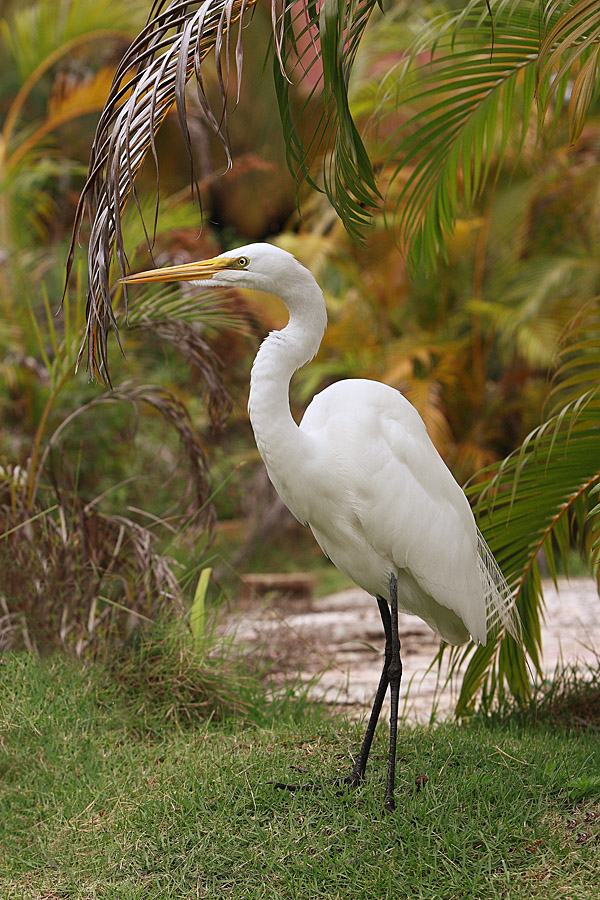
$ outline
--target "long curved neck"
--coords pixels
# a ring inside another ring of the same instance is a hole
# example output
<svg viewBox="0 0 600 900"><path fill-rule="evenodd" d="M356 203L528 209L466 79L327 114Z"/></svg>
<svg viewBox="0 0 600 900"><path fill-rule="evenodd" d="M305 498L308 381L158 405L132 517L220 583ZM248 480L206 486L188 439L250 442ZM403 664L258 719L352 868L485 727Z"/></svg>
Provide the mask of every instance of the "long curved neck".
<svg viewBox="0 0 600 900"><path fill-rule="evenodd" d="M327 320L325 303L322 292L311 275L310 282L303 283L301 296L281 297L290 312L289 324L281 331L271 332L261 345L252 368L248 409L258 448L272 480L281 493L282 483L294 468L294 461L300 461L309 448L305 445L309 439L299 429L291 414L289 403L289 383L294 372L314 357L321 343Z"/></svg>

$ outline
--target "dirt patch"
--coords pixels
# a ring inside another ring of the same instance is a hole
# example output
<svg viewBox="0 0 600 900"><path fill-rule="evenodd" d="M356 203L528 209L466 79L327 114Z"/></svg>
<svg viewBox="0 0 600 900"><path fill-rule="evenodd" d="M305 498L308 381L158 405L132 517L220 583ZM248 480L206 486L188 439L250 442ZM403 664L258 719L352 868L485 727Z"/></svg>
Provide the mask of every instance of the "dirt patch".
<svg viewBox="0 0 600 900"><path fill-rule="evenodd" d="M273 663L274 671L288 675L300 672L304 681L314 679L313 694L361 716L371 703L379 680L382 662L383 632L376 603L373 598L358 588L354 588L319 599L290 599L274 595L246 605L244 611L228 618L226 627L238 640L253 646L261 646ZM556 590L552 582L545 582L546 621L543 627L544 670L550 677L559 663L594 662L600 652L600 601L595 583L592 579L563 579ZM456 699L459 679L450 684L440 694L437 670L431 672L430 667L439 646L439 640L426 624L414 616L399 615L404 673L401 700L404 716L412 720L427 720L436 701L439 716L448 713Z"/></svg>

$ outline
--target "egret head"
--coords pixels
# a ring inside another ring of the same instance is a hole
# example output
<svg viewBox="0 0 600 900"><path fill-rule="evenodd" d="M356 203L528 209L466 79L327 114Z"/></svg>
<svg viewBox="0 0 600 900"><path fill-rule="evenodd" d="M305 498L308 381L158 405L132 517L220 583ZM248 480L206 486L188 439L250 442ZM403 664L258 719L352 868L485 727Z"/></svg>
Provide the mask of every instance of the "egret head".
<svg viewBox="0 0 600 900"><path fill-rule="evenodd" d="M244 288L272 293L284 298L295 296L309 280L314 283L314 279L308 270L303 266L288 252L272 245L264 243L254 243L226 252L214 258L165 268L159 268L127 276L121 280L128 284L159 282L188 281L193 283L208 282L213 286Z"/></svg>

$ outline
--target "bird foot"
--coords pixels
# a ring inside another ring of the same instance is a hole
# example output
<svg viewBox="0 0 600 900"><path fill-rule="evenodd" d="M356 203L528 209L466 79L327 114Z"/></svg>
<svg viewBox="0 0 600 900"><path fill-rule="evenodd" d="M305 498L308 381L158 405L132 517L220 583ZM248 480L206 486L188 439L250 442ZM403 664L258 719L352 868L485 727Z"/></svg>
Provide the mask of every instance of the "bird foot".
<svg viewBox="0 0 600 900"><path fill-rule="evenodd" d="M347 788L356 788L362 780L363 776L356 773L352 773L349 775L333 779L324 783L339 786L335 796L341 797L345 794ZM284 790L290 792L308 791L312 792L322 790L325 784L321 783L309 782L305 784L296 784L281 782L268 782L277 790ZM396 809L396 804L393 796L385 796L383 803L383 809L385 813L393 813Z"/></svg>
<svg viewBox="0 0 600 900"><path fill-rule="evenodd" d="M362 781L364 777L364 773L352 771L351 773L345 776L338 779L338 784L354 788L358 787Z"/></svg>
<svg viewBox="0 0 600 900"><path fill-rule="evenodd" d="M320 789L322 785L310 782L305 784L301 784L278 782L268 782L277 790L286 790L291 792L295 792L303 790L310 791L315 791ZM301 774L307 774L309 770L298 766L292 766L291 768Z"/></svg>
<svg viewBox="0 0 600 900"><path fill-rule="evenodd" d="M334 778L323 783L318 783L310 782L305 784L301 784L278 782L268 782L277 790L286 790L291 792L304 791L316 791L322 789L325 784L336 786L340 789L336 793L337 796L342 796L345 792L345 787L356 788L362 780L363 775L352 772L348 775ZM307 770L297 769L302 772Z"/></svg>
<svg viewBox="0 0 600 900"><path fill-rule="evenodd" d="M304 791L314 791L322 789L320 785L314 783L300 784L294 784L279 782L268 782L277 790L286 790L290 792Z"/></svg>
<svg viewBox="0 0 600 900"><path fill-rule="evenodd" d="M393 796L384 796L383 806L386 812L394 812L396 809L396 804Z"/></svg>

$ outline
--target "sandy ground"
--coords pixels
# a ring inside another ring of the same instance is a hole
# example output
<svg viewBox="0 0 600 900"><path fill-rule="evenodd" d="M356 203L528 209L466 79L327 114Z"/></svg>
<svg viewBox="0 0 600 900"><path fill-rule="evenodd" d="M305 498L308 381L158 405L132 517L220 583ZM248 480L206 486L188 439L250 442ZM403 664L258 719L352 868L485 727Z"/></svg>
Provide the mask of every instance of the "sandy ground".
<svg viewBox="0 0 600 900"><path fill-rule="evenodd" d="M322 598L312 599L271 598L254 601L241 613L230 617L226 626L242 643L261 646L273 661L274 671L289 676L299 672L304 681L313 681L311 689L314 695L348 709L353 714L361 715L372 701L379 679L382 660L383 632L375 600L358 588L354 588ZM546 620L543 631L544 671L551 676L558 662L593 662L600 651L600 599L593 579L560 580L558 593L552 582L545 582ZM400 615L400 628L404 674L400 706L408 720L426 721L430 718L433 702L437 701L437 715L443 717L452 707L457 691L457 683L451 684L436 695L437 671L428 671L439 646L439 640L428 627L416 617Z"/></svg>

